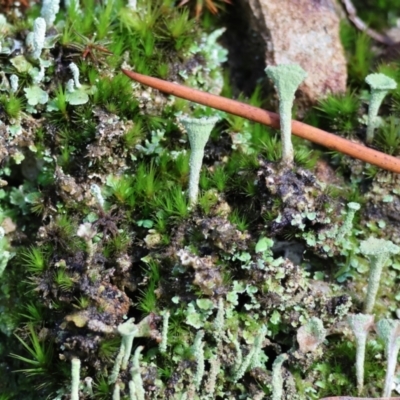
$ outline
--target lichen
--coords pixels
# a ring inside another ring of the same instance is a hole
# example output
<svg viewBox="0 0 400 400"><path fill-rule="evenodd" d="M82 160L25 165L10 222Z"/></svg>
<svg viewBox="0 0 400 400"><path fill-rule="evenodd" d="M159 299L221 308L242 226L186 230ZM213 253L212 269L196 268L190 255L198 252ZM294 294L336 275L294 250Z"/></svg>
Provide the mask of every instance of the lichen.
<svg viewBox="0 0 400 400"><path fill-rule="evenodd" d="M38 19L42 4L15 3L0 16L0 330L2 337L0 348L0 392L8 398L73 397L88 400L94 398L204 399L321 398L339 388L346 395L355 394L354 380L349 369L355 349L344 323L348 314L360 312L369 260L360 253L360 242L371 236L398 243L398 178L389 172L372 173L364 164L343 158L336 162L343 168L343 175L331 167L340 156L324 156L325 176L314 162L322 153L303 141L294 140L294 166L280 165L281 145L275 130L189 103L134 83L120 72L120 66L217 94L231 93L221 65L227 61L227 52L219 42L224 30L195 21L187 9L159 3L71 2L57 11L57 1L48 1ZM178 121L185 115L192 121L218 114L219 121L208 139L199 178L197 202L188 202L190 148ZM399 296L395 289L398 255L393 255L393 264L383 272L375 312L381 319L396 311ZM371 396L383 385L382 344L376 341L366 345L370 381L363 386ZM248 101L255 105L273 104L272 93L263 93L261 84ZM30 372L9 373L29 368Z"/></svg>

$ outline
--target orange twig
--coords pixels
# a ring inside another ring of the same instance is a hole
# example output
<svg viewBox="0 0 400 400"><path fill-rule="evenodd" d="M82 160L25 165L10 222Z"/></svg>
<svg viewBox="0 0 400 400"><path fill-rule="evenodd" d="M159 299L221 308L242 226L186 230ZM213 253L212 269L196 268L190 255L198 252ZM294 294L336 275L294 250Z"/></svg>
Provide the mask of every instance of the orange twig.
<svg viewBox="0 0 400 400"><path fill-rule="evenodd" d="M280 127L280 120L278 114L242 103L237 101L210 94L178 84L165 81L157 78L151 77L123 69L121 70L130 78L143 84L175 96L182 98L217 109L263 124L276 128ZM358 159L396 173L400 173L400 159L394 157L353 142L298 121L292 120L292 133L300 137Z"/></svg>

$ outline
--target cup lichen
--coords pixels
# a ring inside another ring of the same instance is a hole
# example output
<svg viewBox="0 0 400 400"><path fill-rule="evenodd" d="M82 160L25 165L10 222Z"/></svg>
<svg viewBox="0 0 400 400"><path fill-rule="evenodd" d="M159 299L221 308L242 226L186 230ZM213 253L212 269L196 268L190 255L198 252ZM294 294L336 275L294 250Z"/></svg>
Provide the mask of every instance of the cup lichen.
<svg viewBox="0 0 400 400"><path fill-rule="evenodd" d="M321 398L323 384L332 384L312 362L322 355L322 349L311 354L335 322L340 322L350 306L347 294L339 297L328 291L329 274L316 274L314 282L303 267L314 269L314 251L324 252L328 263L335 266L338 254L343 259L344 243L332 246L340 227L330 208L330 194L306 183L317 174L278 166L264 179L260 174L281 150L274 133L251 125L236 130L244 137L242 148L229 139L230 129L206 148L207 163L211 166L201 178L201 185L213 198L191 212L182 190L189 173L187 152L181 140L167 140L177 135L174 118L183 112L182 102L171 102L165 94L133 85L119 71L121 57L125 67L179 81L209 92L220 92L222 52L216 40L221 31L213 31L204 47L199 38L202 27L185 11L165 2L129 2L134 11L121 2L67 1L53 26L58 0L47 0L45 45L35 53L23 42L39 11L37 3L26 11L24 29L5 31L0 13L2 50L0 63L4 72L0 76L0 153L2 177L11 178L9 187L0 190L0 274L16 250L2 277L0 332L4 334L0 356L16 342L11 331L22 330L18 364L0 363L0 374L28 363L37 342L46 357L37 376L20 376L18 389L5 373L1 386L6 397L32 399L50 396L49 390L68 397L72 385L53 372L76 356L82 360L81 377L73 378L72 398L157 399L271 398L271 379L274 398L296 399L303 380L311 397ZM295 228L314 236L314 244L277 243ZM289 347L296 330L300 325L304 353ZM332 341L324 342L327 366L337 353ZM38 170L34 177L21 176L18 158L27 157L22 167ZM304 367L310 368L307 377L291 383L291 374ZM197 201L198 176L190 186L191 205ZM284 143L285 165L292 164L289 130L289 144ZM25 246L40 249L29 257L18 254ZM309 157L300 145L296 154L296 162ZM201 138L200 154L204 150L211 128ZM15 219L15 228L3 220L2 213ZM338 365L338 377L347 375L347 366ZM271 367L267 357L283 352ZM198 136L191 140L192 152L197 153ZM233 214L237 211L247 219L242 224ZM29 388L44 383L39 395ZM43 166L29 168L29 158ZM349 211L344 227L352 229ZM136 324L128 317L140 318L141 312L145 318ZM131 341L144 336L140 348ZM29 286L18 281L21 271ZM284 252L272 247L272 237ZM323 230L329 223L333 227L330 233ZM261 231L265 237L254 246ZM289 357L287 371L281 364ZM284 86L289 82L278 80L277 86ZM282 128L290 126L290 122L282 122ZM188 263L180 252L187 252ZM286 191L272 192L282 186ZM194 347L188 344L196 336Z"/></svg>
<svg viewBox="0 0 400 400"><path fill-rule="evenodd" d="M347 321L355 337L356 343L356 367L357 387L358 395L361 395L364 387L364 368L365 354L366 344L368 333L373 326L374 322L374 316L365 314L351 314L347 316Z"/></svg>
<svg viewBox="0 0 400 400"><path fill-rule="evenodd" d="M361 208L360 204L355 202L351 202L347 203L348 211L346 215L345 220L343 224L340 228L337 234L336 239L337 242L340 242L351 232L353 224L353 220L356 212Z"/></svg>
<svg viewBox="0 0 400 400"><path fill-rule="evenodd" d="M280 355L275 359L275 360L272 367L272 389L273 393L272 396L272 400L282 400L283 392L283 385L282 366L284 362L288 359L288 355L285 353Z"/></svg>
<svg viewBox="0 0 400 400"><path fill-rule="evenodd" d="M400 320L383 319L378 322L376 327L378 334L385 343L385 352L387 360L387 366L384 389L382 396L385 397L391 397L392 390L397 361L398 356L400 348Z"/></svg>
<svg viewBox="0 0 400 400"><path fill-rule="evenodd" d="M71 361L71 373L72 377L71 382L71 400L79 400L79 392L80 376L81 360L77 358L73 358Z"/></svg>
<svg viewBox="0 0 400 400"><path fill-rule="evenodd" d="M383 100L389 91L395 89L397 85L396 81L389 77L381 73L376 73L368 75L365 79L366 83L370 86L371 90L370 98L370 102L368 112L368 121L366 138L366 142L370 144L373 141L375 128L377 127L377 117L379 108Z"/></svg>
<svg viewBox="0 0 400 400"><path fill-rule="evenodd" d="M376 297L379 287L382 271L385 264L391 255L398 254L400 251L400 247L387 240L370 237L370 238L361 242L359 251L370 259L370 271L366 299L364 305L364 314L371 314L374 306Z"/></svg>
<svg viewBox="0 0 400 400"><path fill-rule="evenodd" d="M204 155L204 149L214 126L219 119L218 117L213 117L193 118L188 116L184 116L178 119L181 124L182 124L186 131L188 136L191 149L190 160L189 197L190 204L193 206L197 203L199 188L200 173Z"/></svg>
<svg viewBox="0 0 400 400"><path fill-rule="evenodd" d="M33 32L28 33L26 40L26 44L29 52L32 59L37 60L41 57L41 53L45 43L46 27L46 23L44 18L39 17L35 19L33 26Z"/></svg>
<svg viewBox="0 0 400 400"><path fill-rule="evenodd" d="M279 107L282 147L282 163L292 166L294 158L293 146L291 140L291 112L295 98L295 93L299 86L307 76L307 73L298 64L284 64L276 66L268 66L265 71L269 78L273 81L278 93L279 101Z"/></svg>

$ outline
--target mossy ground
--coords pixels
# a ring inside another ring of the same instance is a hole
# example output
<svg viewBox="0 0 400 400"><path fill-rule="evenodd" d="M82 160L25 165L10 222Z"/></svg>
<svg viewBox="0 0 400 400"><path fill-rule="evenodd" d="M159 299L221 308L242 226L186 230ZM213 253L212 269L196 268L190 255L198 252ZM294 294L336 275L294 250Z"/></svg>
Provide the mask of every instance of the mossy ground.
<svg viewBox="0 0 400 400"><path fill-rule="evenodd" d="M101 3L85 0L82 14L73 5L59 12L54 26L47 30L48 45L38 61L14 47L23 43L41 9L34 4L19 18L11 5L0 37L2 41L0 97L0 222L6 236L0 240L0 270L3 264L0 298L0 399L68 399L71 381L70 360L77 356L82 362L80 399L111 399L115 384L108 381L120 348L120 337L115 328L129 318L147 322L148 331L134 341L134 348L142 344L141 374L147 399L213 398L226 399L269 398L272 391L272 363L282 352L290 355L283 366L285 399L317 399L330 395L356 395L354 345L349 331L340 327L349 312L361 312L368 272L368 260L359 253L359 242L373 235L400 244L398 176L294 138L295 168L280 168L281 147L278 131L223 113L206 147L197 206L190 208L187 197L190 148L176 118L182 113L205 115L215 113L134 83L119 71L121 67L237 98L257 106L272 106L274 95L264 79L256 85L260 63L249 81L242 80L245 74L216 42L216 30L227 20L238 18L234 5L215 16L205 10L198 20L188 7L179 8L170 0L138 3L139 13L128 9L120 0ZM345 95L331 96L304 114L307 122L357 141L364 141L365 127L360 121L367 111L368 95L364 78L370 72L384 72L400 82L398 59L387 62L369 38L343 21L342 36L349 62L349 89ZM381 112L383 119L372 146L393 155L399 155L399 87L385 99ZM400 300L398 256L383 273L375 318L394 317ZM384 384L384 345L372 334L367 350L365 395L377 396ZM321 319L329 335L315 352L301 353L296 340L296 331L312 317ZM375 2L370 14L361 15L379 28L387 25L388 2ZM130 369L120 372L117 379L124 400L129 398ZM67 89L71 61L79 67L81 88ZM348 230L344 229L349 201L362 204ZM166 311L170 312L167 351L159 351ZM7 85L12 74L19 77L19 87L14 93ZM37 81L42 63L45 67L43 80ZM93 396L85 380L93 378ZM233 45L227 32L221 42ZM201 375L200 359L204 359L205 375Z"/></svg>

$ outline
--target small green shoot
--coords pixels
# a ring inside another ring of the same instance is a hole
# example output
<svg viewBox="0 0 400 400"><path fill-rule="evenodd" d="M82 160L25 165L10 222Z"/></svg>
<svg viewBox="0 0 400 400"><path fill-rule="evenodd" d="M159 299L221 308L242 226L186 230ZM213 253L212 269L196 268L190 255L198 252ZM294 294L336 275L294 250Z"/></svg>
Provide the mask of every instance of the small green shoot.
<svg viewBox="0 0 400 400"><path fill-rule="evenodd" d="M136 201L135 194L134 182L134 178L127 176L121 176L117 181L113 182L111 193L114 198L115 198L116 202L122 205L125 205L131 208L135 206Z"/></svg>
<svg viewBox="0 0 400 400"><path fill-rule="evenodd" d="M360 108L360 101L355 92L347 92L344 94L330 94L324 99L320 101L319 106L315 108L319 110L323 120L322 122L330 129L338 132L348 137L352 137L358 127L358 112Z"/></svg>
<svg viewBox="0 0 400 400"><path fill-rule="evenodd" d="M315 165L318 159L318 154L312 150L311 150L306 147L302 146L295 149L294 158L296 164L303 167L308 169L312 169Z"/></svg>
<svg viewBox="0 0 400 400"><path fill-rule="evenodd" d="M90 298L89 298L85 296L80 296L79 298L75 298L76 302L76 304L73 304L73 308L74 307L81 310L87 309L91 303Z"/></svg>
<svg viewBox="0 0 400 400"><path fill-rule="evenodd" d="M55 97L53 101L52 101L54 105L60 113L64 120L68 121L68 117L67 108L68 104L67 103L67 96L66 92L60 84L58 88L55 93Z"/></svg>
<svg viewBox="0 0 400 400"><path fill-rule="evenodd" d="M104 249L104 254L108 256L112 254L117 255L121 254L127 250L132 241L128 233L124 232L122 232L110 238L107 243Z"/></svg>
<svg viewBox="0 0 400 400"><path fill-rule="evenodd" d="M359 33L356 37L355 46L354 50L350 54L350 59L348 63L348 68L349 80L355 82L353 83L361 84L364 79L368 74L370 72L373 59L373 54L371 50L371 40L369 36L365 33Z"/></svg>
<svg viewBox="0 0 400 400"><path fill-rule="evenodd" d="M187 218L190 213L189 207L189 203L185 194L181 187L177 186L167 191L162 195L156 198L156 204L157 208L162 210L166 216L176 218L177 220L181 220Z"/></svg>
<svg viewBox="0 0 400 400"><path fill-rule="evenodd" d="M140 294L138 305L138 309L146 313L150 313L156 311L157 297L155 290L161 277L158 264L154 261L150 261L143 269L148 275L148 283L147 287L143 290L139 290Z"/></svg>
<svg viewBox="0 0 400 400"><path fill-rule="evenodd" d="M189 172L190 168L189 163L190 153L188 152L181 152L176 158L174 161L174 171L178 179L179 184L183 186L186 186L188 182L189 178Z"/></svg>
<svg viewBox="0 0 400 400"><path fill-rule="evenodd" d="M116 337L109 339L105 339L100 343L99 350L99 357L108 361L109 362L111 362L115 360L116 353L117 353L120 346L121 341L120 337Z"/></svg>
<svg viewBox="0 0 400 400"><path fill-rule="evenodd" d="M376 136L375 141L379 148L385 153L392 155L398 155L400 147L400 124L398 118L391 115L381 128Z"/></svg>
<svg viewBox="0 0 400 400"><path fill-rule="evenodd" d="M31 356L30 358L15 354L14 352L9 355L14 358L30 365L32 367L18 370L14 372L22 372L29 377L38 376L47 376L51 370L51 366L53 355L53 348L51 343L46 343L40 340L32 325L28 324L29 333L28 337L31 343L29 344L19 336L15 334L15 336ZM44 382L41 386L47 385L45 379Z"/></svg>
<svg viewBox="0 0 400 400"><path fill-rule="evenodd" d="M21 263L26 269L29 272L35 274L40 274L44 272L48 267L46 254L43 250L37 247L32 247L28 248L25 248L20 251L19 256Z"/></svg>
<svg viewBox="0 0 400 400"><path fill-rule="evenodd" d="M97 399L104 400L108 400L111 398L112 392L112 387L113 386L108 383L108 377L104 376L105 375L100 375L100 376L97 380L94 385L95 390L94 391L94 397Z"/></svg>
<svg viewBox="0 0 400 400"><path fill-rule="evenodd" d="M35 304L31 302L24 306L25 312L26 313L19 314L33 324L40 324L43 322L44 318L44 307L39 304Z"/></svg>
<svg viewBox="0 0 400 400"><path fill-rule="evenodd" d="M219 192L223 192L226 188L229 178L228 174L227 174L223 165L218 165L214 170L211 178L213 183L218 190Z"/></svg>
<svg viewBox="0 0 400 400"><path fill-rule="evenodd" d="M195 25L195 21L192 19L190 19L188 10L184 10L183 12L178 13L178 16L170 18L165 19L165 29L168 35L173 41L175 50L181 50L187 46L193 39L191 34L194 30Z"/></svg>
<svg viewBox="0 0 400 400"><path fill-rule="evenodd" d="M141 42L142 44L145 56L149 58L150 57L153 55L155 44L155 38L152 32L150 31L148 31L144 36Z"/></svg>
<svg viewBox="0 0 400 400"><path fill-rule="evenodd" d="M112 2L106 2L101 8L98 13L98 20L96 24L97 30L97 39L100 40L104 40L104 39L109 32L113 19L112 13L115 8L115 4Z"/></svg>
<svg viewBox="0 0 400 400"><path fill-rule="evenodd" d="M69 291L73 288L75 283L74 281L62 267L60 267L57 271L54 277L54 279L55 283L59 286L62 291Z"/></svg>
<svg viewBox="0 0 400 400"><path fill-rule="evenodd" d="M199 199L199 203L198 203L200 207L206 215L208 215L213 207L218 203L218 197L217 192L216 194L214 190L207 190L209 191L205 191Z"/></svg>
<svg viewBox="0 0 400 400"><path fill-rule="evenodd" d="M156 168L152 162L147 168L145 164L141 163L138 167L135 177L135 190L140 196L144 197L148 201L152 199L158 191L160 186L160 182L158 180L156 176Z"/></svg>
<svg viewBox="0 0 400 400"><path fill-rule="evenodd" d="M236 226L239 231L243 232L247 230L249 226L249 224L246 218L240 214L238 210L234 210L229 216L229 221Z"/></svg>
<svg viewBox="0 0 400 400"><path fill-rule="evenodd" d="M5 96L1 96L0 99L0 103L4 108L5 111L9 118L14 119L18 118L22 109L24 102L22 99L13 94L11 95Z"/></svg>
<svg viewBox="0 0 400 400"><path fill-rule="evenodd" d="M133 149L135 145L139 144L143 139L144 137L144 133L143 124L141 119L137 119L134 124L132 128L131 128L125 133L124 138L125 143L127 147Z"/></svg>

